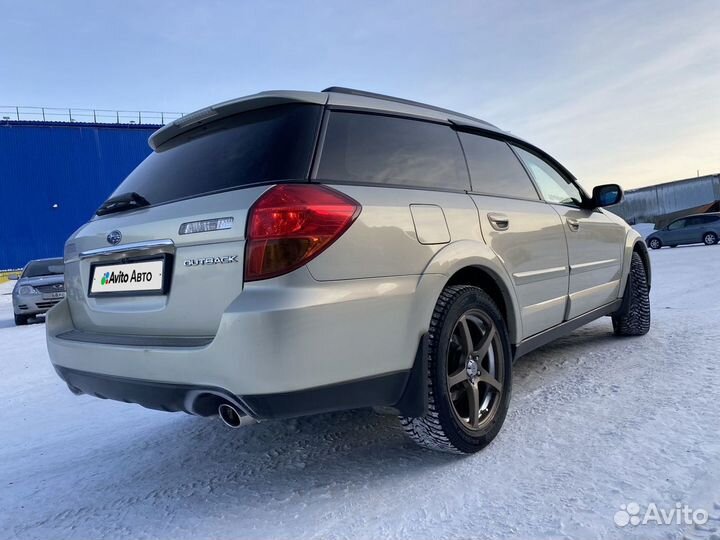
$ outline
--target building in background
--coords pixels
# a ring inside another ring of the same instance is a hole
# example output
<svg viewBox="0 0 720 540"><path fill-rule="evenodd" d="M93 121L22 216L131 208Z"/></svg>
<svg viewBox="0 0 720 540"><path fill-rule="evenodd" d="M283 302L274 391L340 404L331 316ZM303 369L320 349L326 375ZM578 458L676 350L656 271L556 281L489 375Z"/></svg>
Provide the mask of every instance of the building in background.
<svg viewBox="0 0 720 540"><path fill-rule="evenodd" d="M629 224L644 223L654 223L657 229L664 227L676 218L691 214L720 211L720 174L713 174L694 178L674 181L626 191L624 202L609 209L627 220Z"/></svg>
<svg viewBox="0 0 720 540"><path fill-rule="evenodd" d="M0 190L2 194L2 207L0 211L0 270L22 267L29 259L62 256L65 240L80 226L88 220L99 206L117 186L151 151L147 142L149 135L161 126L157 124L8 120L6 116L0 122Z"/></svg>

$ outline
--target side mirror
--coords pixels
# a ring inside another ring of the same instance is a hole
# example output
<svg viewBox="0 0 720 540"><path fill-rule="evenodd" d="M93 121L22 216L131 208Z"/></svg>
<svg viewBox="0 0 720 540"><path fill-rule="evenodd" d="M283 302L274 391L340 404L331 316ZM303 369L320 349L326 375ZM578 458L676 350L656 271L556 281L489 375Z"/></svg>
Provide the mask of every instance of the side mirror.
<svg viewBox="0 0 720 540"><path fill-rule="evenodd" d="M8 276L8 280L15 281L17 281L19 278L19 274L11 274L9 275Z"/></svg>
<svg viewBox="0 0 720 540"><path fill-rule="evenodd" d="M605 185L596 186L593 190L592 199L592 203L594 207L605 207L614 205L620 203L623 199L623 190L618 184L607 184Z"/></svg>

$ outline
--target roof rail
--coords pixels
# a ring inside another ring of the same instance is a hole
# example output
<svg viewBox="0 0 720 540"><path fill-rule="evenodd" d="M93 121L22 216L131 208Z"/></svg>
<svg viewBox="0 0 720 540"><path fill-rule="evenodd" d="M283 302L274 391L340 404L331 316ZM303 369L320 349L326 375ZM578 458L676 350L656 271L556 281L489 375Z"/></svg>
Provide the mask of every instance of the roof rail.
<svg viewBox="0 0 720 540"><path fill-rule="evenodd" d="M482 123L497 129L500 129L488 122L474 117L451 110L435 106L420 102L372 92L338 86L332 86L322 90L322 92L329 92L360 96L378 99L400 103L408 105L415 106L440 112Z"/></svg>

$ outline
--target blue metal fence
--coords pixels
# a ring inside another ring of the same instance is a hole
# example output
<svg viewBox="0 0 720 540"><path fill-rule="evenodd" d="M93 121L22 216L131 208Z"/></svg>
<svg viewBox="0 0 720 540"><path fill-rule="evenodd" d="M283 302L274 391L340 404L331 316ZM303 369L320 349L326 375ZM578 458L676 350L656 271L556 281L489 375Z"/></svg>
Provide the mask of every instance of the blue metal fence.
<svg viewBox="0 0 720 540"><path fill-rule="evenodd" d="M34 258L62 256L64 242L77 228L89 219L97 208L135 166L151 152L146 139L160 125L120 125L71 122L52 122L0 121L0 268L17 268Z"/></svg>

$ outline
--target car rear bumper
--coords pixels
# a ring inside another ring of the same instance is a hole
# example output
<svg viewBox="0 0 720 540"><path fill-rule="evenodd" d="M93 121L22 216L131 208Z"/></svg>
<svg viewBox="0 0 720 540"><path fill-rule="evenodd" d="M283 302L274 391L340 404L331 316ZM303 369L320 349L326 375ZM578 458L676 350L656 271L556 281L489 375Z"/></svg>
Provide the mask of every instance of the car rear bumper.
<svg viewBox="0 0 720 540"><path fill-rule="evenodd" d="M199 393L215 394L231 401L255 418L273 418L320 411L374 405L391 405L401 392L413 364L419 341L426 330L434 301L418 291L418 276L322 282L314 281L303 269L281 286L270 281L252 284L226 309L216 336L191 338L105 335L84 333L74 327L67 301L61 302L47 316L47 342L51 360L59 374L75 391L166 410L182 410L204 415L193 403ZM438 274L436 287L440 288L444 278Z"/></svg>

